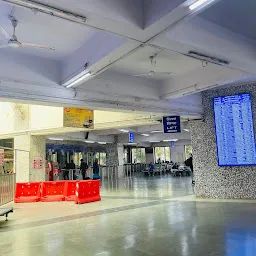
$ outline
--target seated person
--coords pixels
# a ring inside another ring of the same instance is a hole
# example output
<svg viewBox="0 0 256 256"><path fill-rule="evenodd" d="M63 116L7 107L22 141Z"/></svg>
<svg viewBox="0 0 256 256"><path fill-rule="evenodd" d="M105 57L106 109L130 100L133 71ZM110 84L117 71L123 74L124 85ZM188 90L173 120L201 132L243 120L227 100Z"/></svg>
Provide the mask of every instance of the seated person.
<svg viewBox="0 0 256 256"><path fill-rule="evenodd" d="M173 169L179 169L179 165L176 163L175 163L172 168Z"/></svg>
<svg viewBox="0 0 256 256"><path fill-rule="evenodd" d="M179 165L176 163L175 163L172 168L173 169L178 170L175 172L176 176L182 176L183 171L179 170Z"/></svg>

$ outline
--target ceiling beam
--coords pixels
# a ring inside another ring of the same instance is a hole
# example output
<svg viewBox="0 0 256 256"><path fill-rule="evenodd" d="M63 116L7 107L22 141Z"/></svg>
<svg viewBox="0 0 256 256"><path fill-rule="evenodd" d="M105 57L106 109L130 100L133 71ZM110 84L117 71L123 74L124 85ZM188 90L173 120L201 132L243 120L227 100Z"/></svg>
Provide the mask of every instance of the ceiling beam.
<svg viewBox="0 0 256 256"><path fill-rule="evenodd" d="M0 99L7 101L17 100L22 101L27 101L30 103L36 103L45 105L66 106L73 106L87 108L97 109L120 110L137 111L151 113L172 114L193 116L198 117L202 117L202 108L199 104L189 103L191 104L186 104L176 101L168 101L156 99L141 99L138 101L136 97L127 97L126 95L116 98L111 91L109 94L103 94L92 92L77 91L72 89L67 89L60 86L48 86L37 84L27 83L25 84L21 81L15 80L17 81L5 81L1 83L0 92Z"/></svg>

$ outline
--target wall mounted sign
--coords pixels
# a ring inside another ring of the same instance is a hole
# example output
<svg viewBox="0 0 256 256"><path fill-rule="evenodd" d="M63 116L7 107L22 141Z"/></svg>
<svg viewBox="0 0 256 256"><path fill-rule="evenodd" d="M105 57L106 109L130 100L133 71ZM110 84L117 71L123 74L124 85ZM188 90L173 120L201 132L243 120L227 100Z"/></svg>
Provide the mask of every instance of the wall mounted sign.
<svg viewBox="0 0 256 256"><path fill-rule="evenodd" d="M36 169L42 169L43 167L43 158L39 156L40 157L34 157L33 160L33 168Z"/></svg>
<svg viewBox="0 0 256 256"><path fill-rule="evenodd" d="M65 127L82 128L93 129L94 127L94 111L92 110L83 109L75 108L64 108L63 119L63 126Z"/></svg>
<svg viewBox="0 0 256 256"><path fill-rule="evenodd" d="M134 143L134 133L133 132L129 132L129 143Z"/></svg>
<svg viewBox="0 0 256 256"><path fill-rule="evenodd" d="M0 166L3 166L4 164L4 149L0 149Z"/></svg>
<svg viewBox="0 0 256 256"><path fill-rule="evenodd" d="M164 133L168 134L173 133L180 133L181 131L180 116L169 116L167 117L163 117L163 127Z"/></svg>

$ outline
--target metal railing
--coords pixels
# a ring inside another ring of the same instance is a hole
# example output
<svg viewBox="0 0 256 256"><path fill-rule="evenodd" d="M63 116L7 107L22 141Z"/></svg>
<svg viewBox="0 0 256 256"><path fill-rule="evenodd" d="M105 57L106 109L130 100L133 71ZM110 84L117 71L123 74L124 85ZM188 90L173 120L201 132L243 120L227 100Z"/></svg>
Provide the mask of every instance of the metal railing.
<svg viewBox="0 0 256 256"><path fill-rule="evenodd" d="M16 180L16 175L14 174L6 174L4 175L0 175L0 206L10 202L13 201L14 197Z"/></svg>
<svg viewBox="0 0 256 256"><path fill-rule="evenodd" d="M126 164L122 166L102 166L100 169L100 175L102 179L102 180L107 179L113 179L121 177L130 176L134 176L135 173L138 173L142 171L146 168L146 164Z"/></svg>
<svg viewBox="0 0 256 256"><path fill-rule="evenodd" d="M106 179L113 179L118 178L118 166L104 166L100 167L100 175L103 181Z"/></svg>
<svg viewBox="0 0 256 256"><path fill-rule="evenodd" d="M124 175L127 176L132 176L136 173L135 172L137 173L141 172L146 168L146 164L142 163L138 163L136 164L125 164L123 167Z"/></svg>

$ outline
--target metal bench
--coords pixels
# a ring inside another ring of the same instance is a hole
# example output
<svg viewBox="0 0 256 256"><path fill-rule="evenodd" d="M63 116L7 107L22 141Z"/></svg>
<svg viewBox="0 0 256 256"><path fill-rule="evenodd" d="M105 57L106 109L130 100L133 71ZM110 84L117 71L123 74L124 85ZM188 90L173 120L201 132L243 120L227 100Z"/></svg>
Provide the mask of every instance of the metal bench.
<svg viewBox="0 0 256 256"><path fill-rule="evenodd" d="M6 217L6 221L8 221L8 215L9 213L13 213L13 208L0 208L0 216L5 216Z"/></svg>

